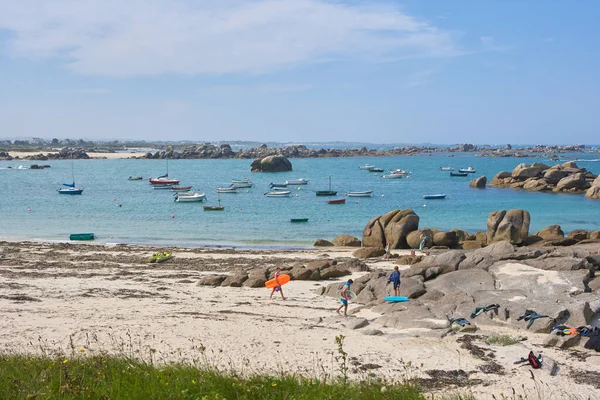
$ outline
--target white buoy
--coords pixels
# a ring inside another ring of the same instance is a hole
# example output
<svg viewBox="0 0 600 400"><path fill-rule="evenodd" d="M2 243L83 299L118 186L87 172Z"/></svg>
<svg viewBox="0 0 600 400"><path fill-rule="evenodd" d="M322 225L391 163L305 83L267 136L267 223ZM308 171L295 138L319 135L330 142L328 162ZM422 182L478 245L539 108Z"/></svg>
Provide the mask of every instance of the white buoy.
<svg viewBox="0 0 600 400"><path fill-rule="evenodd" d="M428 205L424 204L423 207L426 207Z"/></svg>

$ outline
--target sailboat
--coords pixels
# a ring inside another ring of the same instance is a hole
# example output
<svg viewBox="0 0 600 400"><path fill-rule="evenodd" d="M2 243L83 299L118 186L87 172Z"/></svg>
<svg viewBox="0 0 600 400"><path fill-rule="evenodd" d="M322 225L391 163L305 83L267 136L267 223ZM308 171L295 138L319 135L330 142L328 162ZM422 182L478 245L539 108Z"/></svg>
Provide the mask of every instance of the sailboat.
<svg viewBox="0 0 600 400"><path fill-rule="evenodd" d="M203 206L205 212L206 211L220 211L224 210L224 208L220 203L220 193L221 192L217 191L218 197L218 206Z"/></svg>
<svg viewBox="0 0 600 400"><path fill-rule="evenodd" d="M156 178L149 178L149 181L151 185L178 185L180 181L180 180L176 179L173 179L169 178L168 169L168 155L166 158L166 174L158 177Z"/></svg>
<svg viewBox="0 0 600 400"><path fill-rule="evenodd" d="M71 158L72 179L72 183L68 184L67 183L63 183L63 188L58 189L58 194L80 195L82 194L83 190L82 188L75 187L74 172L74 168L73 159Z"/></svg>
<svg viewBox="0 0 600 400"><path fill-rule="evenodd" d="M325 190L315 191L317 197L318 196L333 196L337 195L337 191L332 191L331 188L331 176L329 176L329 190Z"/></svg>

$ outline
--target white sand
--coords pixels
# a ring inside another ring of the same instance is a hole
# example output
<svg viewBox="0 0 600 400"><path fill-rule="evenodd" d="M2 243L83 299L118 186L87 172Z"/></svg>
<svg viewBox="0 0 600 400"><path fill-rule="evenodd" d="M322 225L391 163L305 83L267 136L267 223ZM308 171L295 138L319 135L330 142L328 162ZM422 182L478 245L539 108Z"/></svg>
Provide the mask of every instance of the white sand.
<svg viewBox="0 0 600 400"><path fill-rule="evenodd" d="M215 250L176 250L174 260L161 264L146 264L142 261L155 250L145 248L69 246L65 250L60 245L3 243L4 251L0 253L0 348L6 351L40 352L40 348L85 354L101 352L122 353L159 361L184 361L204 363L239 372L300 373L313 376L340 376L336 336L344 334L344 349L350 357L350 376L358 378L370 373L393 380L416 377L427 377L426 370L451 370L477 371L485 362L471 356L456 340L461 335L449 335L440 340L438 332L423 330L398 330L381 327L372 321L379 315L354 303L349 311L361 310L347 318L335 315L337 300L314 294L313 289L335 282L293 281L283 287L287 300L283 301L278 293L269 301L269 290L262 288L213 288L196 286L197 279L212 269L197 269L201 263L215 263L214 269L223 271L229 258L246 260L247 266L254 266L261 256L266 264L278 260L302 262L318 259L325 253L332 257L350 257L351 251L337 249L291 252L236 251L232 254ZM459 389L459 393L473 393L477 399L500 398L500 393L512 396L511 387L528 398L563 399L566 393L598 398L598 391L587 385L577 385L570 376L571 370L585 370L600 364L600 357L594 354L584 363L557 350L539 347L544 336L498 328L498 332L515 336L526 335L528 340L521 344L503 347L478 344L495 352L496 362L506 369L506 375L472 373L470 379L480 379L486 383ZM513 361L526 356L530 348L544 351L544 355L563 363L559 376L551 377L547 371L514 366ZM357 315L372 322L368 327L356 330L347 329L344 324L355 320ZM393 261L369 261L372 267L393 268ZM368 329L381 329L383 336L368 336L361 333ZM17 295L30 297L42 301L14 300ZM369 364L380 367L363 371L355 368ZM442 393L452 393L453 387L447 387ZM531 380L530 369L537 379Z"/></svg>

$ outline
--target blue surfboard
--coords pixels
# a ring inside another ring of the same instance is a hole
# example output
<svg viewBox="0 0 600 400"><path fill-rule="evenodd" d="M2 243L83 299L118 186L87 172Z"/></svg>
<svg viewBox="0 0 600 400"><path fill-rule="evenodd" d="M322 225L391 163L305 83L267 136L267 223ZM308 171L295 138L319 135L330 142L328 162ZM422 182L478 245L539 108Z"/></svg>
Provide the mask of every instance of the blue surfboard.
<svg viewBox="0 0 600 400"><path fill-rule="evenodd" d="M383 300L390 302L405 302L409 301L409 299L408 297L398 296L388 296Z"/></svg>

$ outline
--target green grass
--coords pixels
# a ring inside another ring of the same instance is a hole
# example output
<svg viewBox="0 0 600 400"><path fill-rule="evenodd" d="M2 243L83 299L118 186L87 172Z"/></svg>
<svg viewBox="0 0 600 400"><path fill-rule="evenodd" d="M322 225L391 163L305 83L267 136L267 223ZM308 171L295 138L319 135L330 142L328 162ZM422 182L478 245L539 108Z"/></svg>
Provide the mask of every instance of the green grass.
<svg viewBox="0 0 600 400"><path fill-rule="evenodd" d="M249 377L242 377L217 371L213 369L181 364L154 365L127 357L105 356L77 357L73 358L6 354L0 356L0 399L197 399L201 400L242 399L382 399L426 399L417 386L410 383L390 385L374 380L344 383L343 378L329 382L295 376L279 376L257 375Z"/></svg>
<svg viewBox="0 0 600 400"><path fill-rule="evenodd" d="M486 338L485 341L488 345L496 345L507 346L517 344L521 342L519 339L506 335L499 335L497 336L491 336Z"/></svg>

